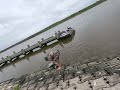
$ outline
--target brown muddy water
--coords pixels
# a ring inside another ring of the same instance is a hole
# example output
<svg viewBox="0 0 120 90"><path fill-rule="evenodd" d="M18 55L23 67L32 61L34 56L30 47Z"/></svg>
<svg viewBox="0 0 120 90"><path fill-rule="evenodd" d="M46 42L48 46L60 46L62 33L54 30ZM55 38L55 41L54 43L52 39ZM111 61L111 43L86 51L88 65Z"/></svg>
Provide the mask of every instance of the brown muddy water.
<svg viewBox="0 0 120 90"><path fill-rule="evenodd" d="M62 41L56 42L53 44L41 50L39 50L26 56L26 57L19 59L18 61L6 66L2 68L1 67L0 76L0 82L4 81L8 79L19 77L19 76L33 72L40 69L46 68L49 63L44 60L44 57L49 51L59 49L61 53L60 59L61 59L62 64L66 64L70 63L71 64L79 62L84 63L86 63L92 61L100 61L104 60L102 58L117 54L120 54L120 0L107 0L107 1L83 13L59 25L53 28L48 31L41 34L29 40L10 49L0 54L0 58L9 55L11 55L13 51L17 51L16 52L27 47L27 45L32 45L36 43L44 37L45 38L46 38L54 34L55 31L62 30L66 30L66 27L69 26L73 27L75 29L75 33L74 37L70 38L67 39Z"/></svg>

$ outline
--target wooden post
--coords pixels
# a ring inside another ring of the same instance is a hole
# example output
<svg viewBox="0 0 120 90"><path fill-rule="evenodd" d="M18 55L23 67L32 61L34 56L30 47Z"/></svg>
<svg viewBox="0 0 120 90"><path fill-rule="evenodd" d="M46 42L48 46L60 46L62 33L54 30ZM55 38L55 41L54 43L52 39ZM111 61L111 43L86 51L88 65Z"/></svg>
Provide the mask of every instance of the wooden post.
<svg viewBox="0 0 120 90"><path fill-rule="evenodd" d="M57 38L58 40L60 37L60 31L58 31Z"/></svg>
<svg viewBox="0 0 120 90"><path fill-rule="evenodd" d="M42 42L38 41L39 46L41 49L41 43Z"/></svg>
<svg viewBox="0 0 120 90"><path fill-rule="evenodd" d="M30 46L31 45L27 45L28 49Z"/></svg>
<svg viewBox="0 0 120 90"><path fill-rule="evenodd" d="M7 56L7 59L10 60L11 60L10 56Z"/></svg>
<svg viewBox="0 0 120 90"><path fill-rule="evenodd" d="M3 56L1 59L4 60Z"/></svg>
<svg viewBox="0 0 120 90"><path fill-rule="evenodd" d="M13 51L14 54L17 54L15 53L17 52Z"/></svg>
<svg viewBox="0 0 120 90"><path fill-rule="evenodd" d="M24 49L21 49L23 55L25 55L25 53Z"/></svg>

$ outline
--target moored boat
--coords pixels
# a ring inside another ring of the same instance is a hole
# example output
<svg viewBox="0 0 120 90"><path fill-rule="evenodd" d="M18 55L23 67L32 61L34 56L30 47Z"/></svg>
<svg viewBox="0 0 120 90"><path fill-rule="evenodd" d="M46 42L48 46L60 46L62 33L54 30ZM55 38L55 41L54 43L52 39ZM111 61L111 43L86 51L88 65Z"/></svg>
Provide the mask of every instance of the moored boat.
<svg viewBox="0 0 120 90"><path fill-rule="evenodd" d="M59 39L63 39L72 35L75 31L73 28L69 27L69 29L68 27L66 31L61 31L59 34Z"/></svg>

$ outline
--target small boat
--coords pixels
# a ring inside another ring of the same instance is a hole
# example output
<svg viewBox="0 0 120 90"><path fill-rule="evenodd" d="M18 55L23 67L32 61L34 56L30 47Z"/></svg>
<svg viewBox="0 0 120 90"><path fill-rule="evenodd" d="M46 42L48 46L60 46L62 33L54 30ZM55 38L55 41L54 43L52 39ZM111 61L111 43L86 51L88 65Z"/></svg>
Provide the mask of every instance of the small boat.
<svg viewBox="0 0 120 90"><path fill-rule="evenodd" d="M75 31L74 29L70 27L71 28L69 28L65 31L61 31L59 34L59 39L63 39L72 35Z"/></svg>

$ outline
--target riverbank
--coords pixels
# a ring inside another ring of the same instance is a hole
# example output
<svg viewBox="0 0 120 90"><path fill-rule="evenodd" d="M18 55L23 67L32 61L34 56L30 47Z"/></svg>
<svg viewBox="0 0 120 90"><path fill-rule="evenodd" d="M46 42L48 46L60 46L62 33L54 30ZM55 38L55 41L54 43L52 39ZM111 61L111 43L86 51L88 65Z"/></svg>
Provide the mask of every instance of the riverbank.
<svg viewBox="0 0 120 90"><path fill-rule="evenodd" d="M105 59L101 62L91 62L84 64L79 63L72 65L63 65L62 69L59 72L55 70L51 70L47 68L46 69L37 71L33 73L24 75L18 78L14 78L1 83L0 84L0 89L3 90L12 90L17 86L19 86L20 90L87 90L85 89L92 90L99 90L97 89L104 90L118 90L118 88L120 88L120 67L120 55L115 55L115 56L104 58L102 59Z"/></svg>
<svg viewBox="0 0 120 90"><path fill-rule="evenodd" d="M31 46L39 41L41 41L41 38L47 39L46 38L52 35L59 30L66 30L66 27L69 26L73 27L75 30L75 36L71 39L67 39L63 41L59 42L53 42L55 43L51 45L48 47L43 48L45 49L39 50L37 51L28 55L23 58L16 60L18 61L14 63L14 62L2 68L1 67L0 78L0 82L2 82L13 78L17 78L23 75L25 75L41 69L43 69L47 67L49 63L44 60L45 55L51 51L56 50L60 50L60 59L63 65L64 64L70 63L71 65L77 63L85 64L91 62L96 62L101 61L102 63L103 57L107 57L114 54L119 54L120 52L119 47L120 49L120 24L119 26L120 21L119 17L120 15L119 8L120 10L120 5L119 0L113 1L114 0L109 0L105 2L81 14L67 21L66 21L59 25L31 39L12 48L0 54L1 59L3 57L9 56L13 54L13 51L17 52L21 50L21 49L25 49L29 44Z"/></svg>
<svg viewBox="0 0 120 90"><path fill-rule="evenodd" d="M13 47L26 41L42 33L47 31L52 28L57 26L58 25L72 18L76 17L76 16L81 14L87 11L88 10L89 10L98 5L108 0L100 0L87 7L69 16L59 21L58 21L55 23L51 25L36 33L28 37L13 45L8 47L8 48L5 49L0 51L0 53L4 52L9 49Z"/></svg>

